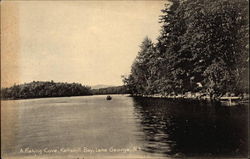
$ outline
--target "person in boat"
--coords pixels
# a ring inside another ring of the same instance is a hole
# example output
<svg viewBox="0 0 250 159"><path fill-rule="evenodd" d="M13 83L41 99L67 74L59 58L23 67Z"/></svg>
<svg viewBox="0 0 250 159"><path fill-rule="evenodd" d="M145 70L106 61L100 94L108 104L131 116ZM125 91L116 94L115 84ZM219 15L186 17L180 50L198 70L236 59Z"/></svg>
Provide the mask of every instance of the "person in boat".
<svg viewBox="0 0 250 159"><path fill-rule="evenodd" d="M111 100L112 98L112 97L108 95L106 98L106 100Z"/></svg>

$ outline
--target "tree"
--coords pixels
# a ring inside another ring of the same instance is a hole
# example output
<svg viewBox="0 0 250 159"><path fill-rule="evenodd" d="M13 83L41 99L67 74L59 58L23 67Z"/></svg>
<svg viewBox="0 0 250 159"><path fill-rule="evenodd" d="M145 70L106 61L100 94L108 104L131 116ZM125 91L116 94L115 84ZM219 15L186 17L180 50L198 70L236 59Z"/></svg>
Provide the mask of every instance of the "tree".
<svg viewBox="0 0 250 159"><path fill-rule="evenodd" d="M139 50L138 55L135 60L131 68L131 72L130 76L126 79L124 79L124 81L130 90L133 94L151 94L153 90L152 88L153 84L152 74L154 73L153 67L153 63L152 61L154 54L155 53L153 44L151 40L147 37L143 40L143 41L140 47L140 52Z"/></svg>
<svg viewBox="0 0 250 159"><path fill-rule="evenodd" d="M160 17L160 22L162 26L158 41L155 45L146 37L142 43L141 49L132 66L130 75L124 81L127 86L133 94L151 94L160 93L165 95L170 94L175 94L184 93L190 91L194 92L199 91L207 92L212 97L221 96L228 92L239 94L244 92L248 92L249 81L248 74L248 68L249 58L248 54L249 48L249 40L248 0L193 0L170 0L170 4L165 6ZM198 82L202 87L198 88Z"/></svg>

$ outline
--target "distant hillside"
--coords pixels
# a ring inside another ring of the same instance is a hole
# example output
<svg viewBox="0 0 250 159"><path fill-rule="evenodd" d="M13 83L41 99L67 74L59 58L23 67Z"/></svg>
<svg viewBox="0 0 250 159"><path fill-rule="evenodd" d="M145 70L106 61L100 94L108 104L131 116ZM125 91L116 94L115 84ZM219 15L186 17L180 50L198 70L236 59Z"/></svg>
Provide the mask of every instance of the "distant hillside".
<svg viewBox="0 0 250 159"><path fill-rule="evenodd" d="M127 94L129 93L126 87L124 86L115 86L101 85L97 85L91 88L87 86L77 83L62 83L51 81L33 81L33 82L17 85L7 88L1 88L1 99L21 99L34 98L55 97L77 96L91 95L108 94ZM93 88L97 88L98 89L93 89Z"/></svg>
<svg viewBox="0 0 250 159"><path fill-rule="evenodd" d="M102 85L101 84L97 85L91 86L91 89L98 89L112 87L116 87L112 85Z"/></svg>
<svg viewBox="0 0 250 159"><path fill-rule="evenodd" d="M124 86L113 86L115 87L111 87L96 89L92 89L92 93L96 95L101 94L127 94L129 93L126 87Z"/></svg>

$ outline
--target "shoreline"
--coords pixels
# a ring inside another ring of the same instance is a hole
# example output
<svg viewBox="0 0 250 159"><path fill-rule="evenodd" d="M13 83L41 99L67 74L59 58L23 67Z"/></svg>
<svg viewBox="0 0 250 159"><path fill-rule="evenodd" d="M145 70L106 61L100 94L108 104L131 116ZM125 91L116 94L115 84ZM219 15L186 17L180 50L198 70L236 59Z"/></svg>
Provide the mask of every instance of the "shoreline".
<svg viewBox="0 0 250 159"><path fill-rule="evenodd" d="M110 96L115 95L125 95L130 96L130 94L92 94L88 95L84 95L70 96L59 96L45 97L41 97L27 98L15 98L17 99L12 98L8 98L2 99L4 98L0 99L1 101L12 100L25 100L28 99L26 100L31 99L39 99L52 98L56 98L71 97L79 97L83 96L81 97L88 96L101 96L112 95Z"/></svg>
<svg viewBox="0 0 250 159"><path fill-rule="evenodd" d="M12 99L14 98L1 99L1 101L12 100L18 100L35 99L54 98L73 97L87 96L91 96L104 95L102 96L109 95L126 95L129 97L147 98L162 99L181 100L190 100L197 101L214 102L218 102L222 104L231 105L245 104L249 104L249 98L243 98L238 96L234 96L222 97L216 99L212 99L206 96L202 97L194 96L179 96L181 95L173 96L166 96L155 94L157 95L140 95L122 94L90 94L92 95L87 95L69 96L62 96L44 97L25 98L20 98Z"/></svg>
<svg viewBox="0 0 250 159"><path fill-rule="evenodd" d="M191 97L183 96L171 96L153 95L129 95L132 97L148 98L163 99L181 100L189 100L198 101L213 102L217 102L224 105L228 105L230 106L242 104L249 104L249 98L243 98L238 96L234 96L222 97L216 99L212 99L208 97L201 97L195 96Z"/></svg>
<svg viewBox="0 0 250 159"><path fill-rule="evenodd" d="M1 98L1 101L10 100L21 100L32 99L36 99L51 98L59 98L68 97L72 97L87 96L93 96L93 94L89 95L84 95L70 96L58 96L44 97L40 97L26 98Z"/></svg>

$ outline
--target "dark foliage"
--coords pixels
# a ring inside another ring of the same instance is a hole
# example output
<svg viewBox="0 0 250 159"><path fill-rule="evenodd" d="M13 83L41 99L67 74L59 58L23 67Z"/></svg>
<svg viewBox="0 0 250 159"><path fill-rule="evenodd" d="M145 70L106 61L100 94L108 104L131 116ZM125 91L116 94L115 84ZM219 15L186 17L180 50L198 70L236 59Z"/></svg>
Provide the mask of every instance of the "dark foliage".
<svg viewBox="0 0 250 159"><path fill-rule="evenodd" d="M102 88L98 89L93 89L92 92L94 95L109 94L127 94L129 93L128 89L124 86L117 86L115 87Z"/></svg>
<svg viewBox="0 0 250 159"><path fill-rule="evenodd" d="M92 95L91 88L87 86L84 86L80 84L76 83L56 83L52 81L50 82L32 81L34 82L17 85L7 88L2 88L1 91L1 98L4 99L20 99L33 98L52 97L56 97L75 96Z"/></svg>
<svg viewBox="0 0 250 159"><path fill-rule="evenodd" d="M132 94L160 94L164 95L175 94L183 94L186 92L200 92L205 93L213 98L221 96L227 93L241 94L248 92L249 82L248 70L249 58L248 54L249 48L249 41L248 0L171 0L171 4L166 6L162 11L163 15L160 16L160 22L162 26L161 32L157 43L153 44L149 38L145 38L141 45L141 49L132 66L130 75L123 80L125 84Z"/></svg>

